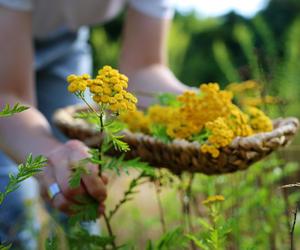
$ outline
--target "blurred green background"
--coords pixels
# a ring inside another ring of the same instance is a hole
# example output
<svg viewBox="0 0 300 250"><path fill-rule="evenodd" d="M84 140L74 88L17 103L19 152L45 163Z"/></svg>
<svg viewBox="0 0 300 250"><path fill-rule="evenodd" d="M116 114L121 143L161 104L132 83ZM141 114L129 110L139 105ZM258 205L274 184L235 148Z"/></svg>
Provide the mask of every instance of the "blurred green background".
<svg viewBox="0 0 300 250"><path fill-rule="evenodd" d="M300 74L300 16L300 0L270 0L266 8L249 19L232 12L220 17L210 18L200 18L195 11L183 14L176 13L169 38L169 63L172 70L179 79L186 84L196 86L204 82L219 82L223 87L232 82L241 81L249 79L255 79L265 84L268 94L285 98L289 103L285 108L285 114L299 116L300 112L298 107L300 96L300 89L298 81ZM117 66L124 13L122 13L118 18L104 26L92 28L90 39L94 54L94 68L97 69L106 64Z"/></svg>

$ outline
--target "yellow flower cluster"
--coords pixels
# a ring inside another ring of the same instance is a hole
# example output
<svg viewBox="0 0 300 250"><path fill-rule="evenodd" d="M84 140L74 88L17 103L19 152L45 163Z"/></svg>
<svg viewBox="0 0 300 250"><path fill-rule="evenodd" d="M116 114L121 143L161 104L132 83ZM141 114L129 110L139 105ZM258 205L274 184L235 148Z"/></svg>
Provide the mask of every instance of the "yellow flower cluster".
<svg viewBox="0 0 300 250"><path fill-rule="evenodd" d="M68 91L72 93L74 93L78 91L80 91L82 92L86 90L88 82L89 82L91 77L90 76L89 74L84 74L80 76L79 76L72 74L67 77L67 81L69 82Z"/></svg>
<svg viewBox="0 0 300 250"><path fill-rule="evenodd" d="M184 120L186 120L194 124L201 130L208 121L212 121L219 117L224 117L229 111L230 106L232 102L232 93L227 91L220 91L218 83L210 83L208 84L202 84L200 87L200 95L192 92L187 92L177 98L182 104L180 111Z"/></svg>
<svg viewBox="0 0 300 250"><path fill-rule="evenodd" d="M114 112L118 112L126 110L133 111L136 109L137 98L130 93L126 91L128 84L128 78L123 74L119 73L119 71L109 66L105 66L97 72L98 74L95 79L91 79L89 75L85 74L81 76L72 75L68 76L67 80L69 83L68 90L73 93L82 92L89 88L89 90L92 95L93 100L98 104L107 105L108 109Z"/></svg>
<svg viewBox="0 0 300 250"><path fill-rule="evenodd" d="M244 107L250 106L254 107L258 107L262 105L269 104L277 104L283 101L277 97L271 96L270 95L264 96L262 94L263 86L257 82L252 80L248 80L240 83L234 83L230 84L225 88L228 90L234 93L236 101L238 102L239 106Z"/></svg>
<svg viewBox="0 0 300 250"><path fill-rule="evenodd" d="M144 114L144 112L137 110L129 112L122 112L120 115L120 120L124 122L128 127L130 131L135 132L141 132L147 134L149 134L150 130L149 129L150 125L150 121L149 117Z"/></svg>
<svg viewBox="0 0 300 250"><path fill-rule="evenodd" d="M239 136L243 137L248 136L253 134L253 131L249 123L249 119L248 115L244 113L236 106L232 104L230 110L230 111L227 117L226 122L233 132L234 133L234 137Z"/></svg>
<svg viewBox="0 0 300 250"><path fill-rule="evenodd" d="M166 125L171 122L175 118L173 117L178 113L178 109L173 108L175 107L163 106L159 105L155 104L155 105L149 107L147 113L148 116L150 121L155 124L155 123L158 124Z"/></svg>
<svg viewBox="0 0 300 250"><path fill-rule="evenodd" d="M240 102L242 106L249 106L256 107L260 106L264 104L277 104L281 102L283 100L281 100L277 97L266 95L268 96L262 97L246 97L246 96L241 99Z"/></svg>
<svg viewBox="0 0 300 250"><path fill-rule="evenodd" d="M257 132L263 132L272 130L272 122L263 112L258 109L253 108L249 108L245 114L240 108L232 103L232 92L220 89L218 83L209 83L200 85L200 93L188 91L177 97L179 106L166 106L154 105L149 108L147 113L137 113L124 114L123 119L129 126L132 131L140 131L146 133L150 133L150 127L154 124L159 124L165 126L167 135L172 139L180 138L191 141L203 132L207 139L200 147L201 152L208 153L215 158L219 156L220 152L220 148L225 147L231 143L233 139L238 136L245 137ZM256 83L249 81L244 88L251 89L256 87ZM148 131L146 128L148 125ZM132 119L135 121L130 121Z"/></svg>
<svg viewBox="0 0 300 250"><path fill-rule="evenodd" d="M209 153L214 157L218 157L220 152L219 149L220 147L224 147L230 144L233 138L234 138L234 134L233 132L226 123L224 118L219 117L215 120L211 122L207 122L204 127L211 133L208 138L208 143L210 144L205 144L201 146L201 151L204 153Z"/></svg>
<svg viewBox="0 0 300 250"><path fill-rule="evenodd" d="M270 118L265 115L263 111L259 110L258 108L252 107L248 107L246 110L250 117L250 124L252 128L255 133L272 131L273 127L272 120L271 122Z"/></svg>
<svg viewBox="0 0 300 250"><path fill-rule="evenodd" d="M205 200L201 203L204 205L210 205L217 202L221 202L225 200L224 196L220 195L213 195L215 196L210 196Z"/></svg>
<svg viewBox="0 0 300 250"><path fill-rule="evenodd" d="M248 80L241 83L232 83L227 86L226 89L234 93L235 94L241 93L247 91L252 90L256 91L257 90L261 90L262 87L261 86L259 83L253 80Z"/></svg>

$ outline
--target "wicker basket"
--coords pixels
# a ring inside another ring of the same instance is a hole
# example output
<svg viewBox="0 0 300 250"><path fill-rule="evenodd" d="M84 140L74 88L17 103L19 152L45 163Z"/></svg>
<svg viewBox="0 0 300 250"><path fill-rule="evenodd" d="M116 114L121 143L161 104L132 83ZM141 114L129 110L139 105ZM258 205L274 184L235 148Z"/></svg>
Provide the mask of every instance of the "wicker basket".
<svg viewBox="0 0 300 250"><path fill-rule="evenodd" d="M189 142L185 140L174 140L173 142L166 144L150 136L139 133L132 133L129 131L124 131L124 136L123 140L128 143L131 149L126 155L127 159L138 157L156 167L162 167L170 169L173 172L178 174L184 171L193 172L200 172L208 175L228 173L246 169L252 164L260 160L279 148L288 144L296 134L299 124L298 118L280 118L273 121L274 125L274 130L270 132L256 134L248 137L236 137L229 146L220 149L220 155L216 158L211 157L210 154L201 153L199 149L200 145L196 142ZM73 118L75 113L85 109L79 106L71 106L58 110L54 115L54 122L61 130L66 135L70 138L81 140L89 146L93 147L99 144L100 138L98 133L93 126L80 119ZM116 155L116 152L111 153Z"/></svg>

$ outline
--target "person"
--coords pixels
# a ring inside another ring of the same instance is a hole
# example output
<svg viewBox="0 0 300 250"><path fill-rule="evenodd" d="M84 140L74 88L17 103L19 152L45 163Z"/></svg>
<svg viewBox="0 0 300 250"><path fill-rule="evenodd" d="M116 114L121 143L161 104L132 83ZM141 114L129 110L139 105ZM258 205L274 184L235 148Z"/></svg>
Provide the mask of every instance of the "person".
<svg viewBox="0 0 300 250"><path fill-rule="evenodd" d="M77 103L77 99L67 92L66 77L70 74L91 73L91 57L88 42L88 30L86 26L103 23L115 17L124 7L128 7L125 22L119 64L120 71L129 77L129 91L136 92L141 107L147 107L153 100L151 96L154 92L164 92L181 93L187 88L173 74L167 66L167 56L166 49L167 35L173 13L172 1L168 0L91 0L87 1L81 0L72 1L66 0L0 0L0 46L1 50L0 65L0 109L6 104L12 105L19 103L29 106L29 110L8 118L2 119L0 125L0 189L6 185L9 172L15 172L15 163L21 163L30 152L33 156L42 155L47 158L47 165L40 174L35 177L39 189L42 196L52 207L66 214L70 214L70 208L74 202L73 196L85 194L94 197L99 203L99 215L105 210L104 202L107 195L106 190L107 178L97 176L97 166L91 164L87 165L93 174L82 176L81 187L72 190L68 185L72 165L81 159L88 156L88 148L82 143L75 140L66 140L51 123L51 116L57 108ZM24 219L24 197L36 195L34 184L30 181L10 195L0 208L0 237L8 240L29 242L24 235L16 234L13 224L21 224Z"/></svg>

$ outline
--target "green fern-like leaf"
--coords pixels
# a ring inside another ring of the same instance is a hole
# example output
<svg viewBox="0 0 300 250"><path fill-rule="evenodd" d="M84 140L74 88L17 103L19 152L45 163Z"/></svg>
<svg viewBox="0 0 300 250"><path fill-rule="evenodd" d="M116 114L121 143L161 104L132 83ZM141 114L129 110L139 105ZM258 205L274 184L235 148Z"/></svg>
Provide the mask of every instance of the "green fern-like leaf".
<svg viewBox="0 0 300 250"><path fill-rule="evenodd" d="M112 249L110 248L114 239L113 237L101 236L96 235L92 235L79 223L77 223L71 227L70 232L67 236L68 236L68 238L70 249L75 250L87 250L106 249Z"/></svg>
<svg viewBox="0 0 300 250"><path fill-rule="evenodd" d="M98 114L95 113L90 111L80 111L82 112L77 112L74 116L74 118L81 119L85 120L87 123L94 125L97 130L99 130L100 126L100 124L98 123L100 123L99 119Z"/></svg>
<svg viewBox="0 0 300 250"><path fill-rule="evenodd" d="M83 221L95 221L98 217L99 216L98 211L99 204L96 200L89 196L79 196L74 198L80 203L72 206L72 211L73 209L74 214L70 219L70 223L74 225L78 222Z"/></svg>
<svg viewBox="0 0 300 250"><path fill-rule="evenodd" d="M8 117L14 115L14 114L22 112L28 109L29 109L29 107L23 106L18 103L17 103L12 107L11 108L9 104L6 104L3 110L1 111L0 112L0 117Z"/></svg>
<svg viewBox="0 0 300 250"><path fill-rule="evenodd" d="M44 166L45 166L47 161L45 157L41 156L36 156L38 157L33 158L31 154L26 158L26 159L25 163L19 165L18 167L18 171L17 175L9 174L9 182L5 188L4 192L0 193L0 204L1 204L7 195L12 192L18 188L21 182L33 176L41 171Z"/></svg>
<svg viewBox="0 0 300 250"><path fill-rule="evenodd" d="M69 185L71 188L75 188L80 186L81 179L82 175L87 174L89 174L89 172L87 168L86 169L85 165L80 164L82 165L77 165L77 166L73 168L73 171L70 177L69 181Z"/></svg>
<svg viewBox="0 0 300 250"><path fill-rule="evenodd" d="M210 250L209 246L205 245L207 244L205 243L201 240L196 237L196 236L190 234L186 234L188 235L185 235L188 239L192 241L195 245L201 249L206 250Z"/></svg>
<svg viewBox="0 0 300 250"><path fill-rule="evenodd" d="M10 250L12 246L11 242L10 244L3 244L5 245L1 244L0 245L0 250Z"/></svg>

